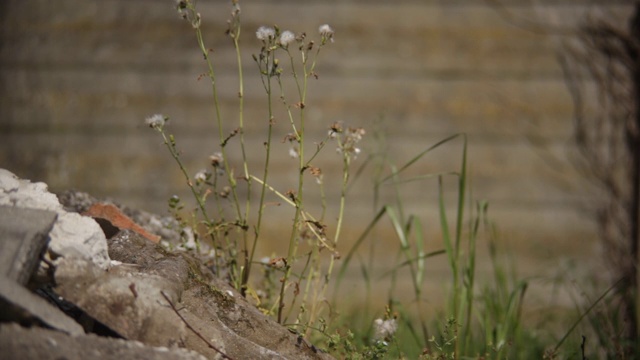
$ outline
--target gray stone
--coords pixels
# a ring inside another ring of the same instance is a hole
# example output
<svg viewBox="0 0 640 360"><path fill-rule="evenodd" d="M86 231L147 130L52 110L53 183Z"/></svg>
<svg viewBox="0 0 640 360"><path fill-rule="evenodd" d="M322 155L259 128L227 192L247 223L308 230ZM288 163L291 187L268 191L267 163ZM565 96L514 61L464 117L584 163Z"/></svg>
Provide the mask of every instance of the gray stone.
<svg viewBox="0 0 640 360"><path fill-rule="evenodd" d="M3 168L0 172L0 205L8 205L21 208L49 210L57 213L58 217L49 235L50 237L49 249L55 257L59 256L66 257L81 257L89 260L102 269L107 269L110 262L108 255L106 239L100 227L93 219L74 213L65 211L55 195L49 192L46 184L39 182L33 183L28 180L22 180Z"/></svg>
<svg viewBox="0 0 640 360"><path fill-rule="evenodd" d="M332 358L304 342L298 341L297 337L275 321L261 313L226 283L216 278L201 262L184 252L170 253L160 246L151 243L138 234L130 231L122 231L109 241L109 256L122 264L112 266L108 272L101 271L86 260L70 258L59 261L55 274L58 293L79 307L88 314L128 339L140 341L155 346L173 347L179 344L211 358L219 358L219 354L195 334L174 312L161 292L165 293L189 324L218 349L234 359L328 359Z"/></svg>
<svg viewBox="0 0 640 360"><path fill-rule="evenodd" d="M2 324L0 328L0 347L2 351L0 358L7 359L55 359L78 360L92 359L111 360L141 359L160 360L206 360L205 357L195 352L180 348L154 347L145 345L139 342L88 335L70 336L60 332L39 328L24 328L16 324Z"/></svg>
<svg viewBox="0 0 640 360"><path fill-rule="evenodd" d="M20 187L20 183L17 177L12 173L5 169L0 168L0 189L3 189L6 193L16 191Z"/></svg>
<svg viewBox="0 0 640 360"><path fill-rule="evenodd" d="M5 321L15 321L23 323L42 325L56 329L72 335L77 335L84 334L83 328L72 319L67 316L61 311L41 298L35 295L21 285L10 279L0 276L0 320Z"/></svg>
<svg viewBox="0 0 640 360"><path fill-rule="evenodd" d="M57 216L55 212L45 210L23 209L12 206L0 206L0 275L11 279L22 285L26 285L39 264L40 258L46 247L48 240L48 234L52 227Z"/></svg>

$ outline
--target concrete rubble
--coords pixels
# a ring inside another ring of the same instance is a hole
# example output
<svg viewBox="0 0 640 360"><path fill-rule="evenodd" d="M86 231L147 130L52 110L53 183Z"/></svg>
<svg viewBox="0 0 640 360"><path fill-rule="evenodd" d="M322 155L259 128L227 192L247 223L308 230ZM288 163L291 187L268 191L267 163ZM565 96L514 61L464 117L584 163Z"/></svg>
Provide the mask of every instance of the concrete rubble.
<svg viewBox="0 0 640 360"><path fill-rule="evenodd" d="M134 229L138 227L124 228L107 237L93 218L79 215L98 201L83 193L67 192L59 198L47 191L46 185L19 179L7 170L0 169L0 211L1 249L10 247L15 254L27 254L38 260L35 265L21 260L9 267L21 270L23 281L17 281L16 270L5 269L0 275L0 347L8 358L125 359L332 359L327 355L260 312L224 281L215 276L201 260L185 251L171 252ZM179 238L179 234L167 232L160 217L124 208L123 212L151 234L160 235L163 240ZM29 209L45 210L47 215L31 229L23 224L18 232L8 219L28 215ZM14 237L34 239L26 241L32 248L25 250L8 243L9 233Z"/></svg>

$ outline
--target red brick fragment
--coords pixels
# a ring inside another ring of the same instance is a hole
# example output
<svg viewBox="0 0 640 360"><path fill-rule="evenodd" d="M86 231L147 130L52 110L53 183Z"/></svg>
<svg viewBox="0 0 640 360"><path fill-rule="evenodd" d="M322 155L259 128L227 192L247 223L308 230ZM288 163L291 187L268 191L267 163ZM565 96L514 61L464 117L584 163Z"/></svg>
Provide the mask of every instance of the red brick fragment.
<svg viewBox="0 0 640 360"><path fill-rule="evenodd" d="M81 215L90 216L98 220L106 220L113 226L121 230L127 229L135 232L155 243L160 242L160 237L150 233L138 225L131 219L120 211L117 207L111 204L101 203L95 203L85 212Z"/></svg>

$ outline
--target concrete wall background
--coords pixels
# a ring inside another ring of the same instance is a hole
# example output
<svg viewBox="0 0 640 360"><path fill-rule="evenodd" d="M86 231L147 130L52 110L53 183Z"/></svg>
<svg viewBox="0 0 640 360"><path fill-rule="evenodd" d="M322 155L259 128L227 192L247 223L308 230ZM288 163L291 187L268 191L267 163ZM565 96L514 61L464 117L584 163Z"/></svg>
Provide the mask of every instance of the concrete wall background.
<svg viewBox="0 0 640 360"><path fill-rule="evenodd" d="M250 154L258 157L252 167L258 175L266 124L264 95L250 55L260 50L254 33L259 25L273 25L315 37L319 24L328 23L336 30L335 43L323 49L318 67L319 79L310 84L307 131L315 142L322 139L329 125L337 120L368 129L361 159L375 150L374 131L377 125L387 139L388 153L400 165L428 146L452 134L466 132L469 142L469 170L475 198L489 200L492 220L497 223L503 238L539 270L565 256L588 258L597 256L597 233L589 206L595 192L571 163L576 154L571 142L572 104L555 56L559 38L522 29L507 21L500 12L481 1L306 1L242 0L242 50L245 57L247 140ZM75 0L8 0L0 5L2 16L0 47L0 165L25 178L47 182L52 190L75 188L159 213L165 212L167 199L175 192L187 197L182 177L157 134L143 125L144 117L160 112L172 117L168 130L175 134L191 173L207 165L207 156L217 150L218 142L208 81L196 79L206 70L192 30L172 9L173 1ZM233 47L224 32L230 11L227 1L199 1L207 44L213 49L224 116L235 123L237 84ZM519 20L539 20L569 30L594 10L594 1L538 1L534 8L529 1L508 1L505 10ZM406 207L424 217L429 233L438 234L436 180L403 186ZM295 186L287 145L279 142L288 131L286 118L278 112L271 183L283 191ZM363 177L353 189L346 235L357 234L372 213L370 180ZM458 170L461 144L456 141L423 158L414 174ZM318 161L327 175L330 195L335 195L340 162L331 148ZM278 252L277 235L281 226L288 226L292 211L283 206L273 209L268 224ZM604 10L626 22L629 5L600 1L610 5ZM309 188L308 201L319 204L315 189ZM230 151L235 162L240 158L237 149ZM453 186L446 191L453 200ZM386 188L383 199L391 199Z"/></svg>

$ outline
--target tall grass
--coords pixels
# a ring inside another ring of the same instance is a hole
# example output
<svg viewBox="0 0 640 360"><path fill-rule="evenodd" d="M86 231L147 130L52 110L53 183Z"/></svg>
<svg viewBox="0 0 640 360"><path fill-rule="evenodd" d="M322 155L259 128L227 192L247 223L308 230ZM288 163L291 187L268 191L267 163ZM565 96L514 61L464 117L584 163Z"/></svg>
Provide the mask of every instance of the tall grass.
<svg viewBox="0 0 640 360"><path fill-rule="evenodd" d="M377 193L383 185L391 186L395 195L395 203L381 204L377 213L346 255L335 283L335 293L339 294L341 285L360 248L367 242L375 241L371 236L384 220L388 220L398 242L399 256L396 264L382 275L391 277L388 304L391 312L396 312L400 328L397 338L404 339L398 347L388 346L388 357L458 358L469 356L489 356L493 358L509 358L515 354L526 354L530 349L519 350L514 348L513 343L521 330L522 306L527 287L527 281L509 279L496 255L495 230L488 218L488 203L481 201L474 206L468 194L467 157L467 138L463 133L446 138L426 148L399 167L388 161L387 166L389 174L380 177L374 181L374 189ZM438 197L437 203L430 205L438 207L441 247L428 250L424 225L417 214L408 214L401 194L403 185L412 182L432 182L436 180ZM439 321L428 320L424 315L425 301L424 286L429 277L426 264L435 256L445 256L451 275L451 286L446 303L446 309ZM408 177L403 176L413 167L419 167L421 161L433 151L444 146L455 146L456 139L461 143L461 158L458 171L422 174ZM485 285L481 292L476 282L476 250L480 236L489 243L494 271L494 285ZM412 290L411 306L404 305L395 291L400 271L408 272ZM454 215L455 219L451 222L445 196L445 177L453 177L457 183ZM372 263L361 271L366 288L372 288ZM380 342L370 335L374 331L370 329L359 335L364 339L363 346ZM374 198L381 198L376 192Z"/></svg>

